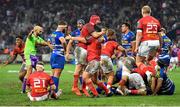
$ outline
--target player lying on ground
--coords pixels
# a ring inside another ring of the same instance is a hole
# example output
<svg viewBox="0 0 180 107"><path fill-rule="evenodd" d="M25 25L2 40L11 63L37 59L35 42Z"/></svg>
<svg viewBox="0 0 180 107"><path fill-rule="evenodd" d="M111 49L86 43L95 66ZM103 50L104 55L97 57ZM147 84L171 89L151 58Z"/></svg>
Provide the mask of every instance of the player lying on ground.
<svg viewBox="0 0 180 107"><path fill-rule="evenodd" d="M38 62L36 65L36 71L31 74L30 75L28 79L27 80L27 84L26 82L27 88L27 89L29 92L27 94L30 100L33 101L41 101L49 99L47 98L52 98L57 99L60 95L62 92L60 89L56 94L55 91L56 87L51 77L47 73L46 74L44 70L44 66L43 62Z"/></svg>

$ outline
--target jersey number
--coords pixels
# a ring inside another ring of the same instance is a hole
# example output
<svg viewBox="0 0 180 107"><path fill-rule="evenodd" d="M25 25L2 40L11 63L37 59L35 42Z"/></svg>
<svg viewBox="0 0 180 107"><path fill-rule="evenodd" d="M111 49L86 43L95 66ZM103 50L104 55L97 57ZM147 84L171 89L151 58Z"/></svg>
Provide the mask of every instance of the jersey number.
<svg viewBox="0 0 180 107"><path fill-rule="evenodd" d="M157 33L158 31L158 26L155 24L147 24L146 34L147 33Z"/></svg>
<svg viewBox="0 0 180 107"><path fill-rule="evenodd" d="M45 86L45 80L35 79L34 80L34 87L36 88L40 88L41 86L40 87L41 83L41 81L44 88Z"/></svg>

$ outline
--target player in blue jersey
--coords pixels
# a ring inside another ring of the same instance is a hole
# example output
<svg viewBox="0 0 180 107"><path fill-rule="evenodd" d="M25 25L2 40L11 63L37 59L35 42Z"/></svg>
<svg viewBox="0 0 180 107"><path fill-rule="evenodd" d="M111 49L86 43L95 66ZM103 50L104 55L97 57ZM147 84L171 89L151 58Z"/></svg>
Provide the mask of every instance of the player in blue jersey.
<svg viewBox="0 0 180 107"><path fill-rule="evenodd" d="M59 79L60 76L62 71L64 68L65 63L65 59L64 54L66 50L66 45L67 47L66 41L64 37L65 37L65 32L67 29L67 23L64 21L60 21L57 28L55 32L52 33L49 39L50 42L53 46L54 47L52 52L51 55L50 62L52 70L52 79L53 79L55 86L56 84L56 88L55 92L57 92L58 91Z"/></svg>
<svg viewBox="0 0 180 107"><path fill-rule="evenodd" d="M153 85L152 90L154 95L159 94L165 94L172 95L174 92L175 87L173 82L167 77L167 73L166 75L168 69L167 69L170 63L170 53L172 44L171 40L167 37L165 33L166 33L166 30L163 28L161 28L161 43L162 43L160 55L158 57L158 66L156 68L156 73L155 77L152 77L152 80L154 80L155 82L152 81L152 87Z"/></svg>
<svg viewBox="0 0 180 107"><path fill-rule="evenodd" d="M78 85L78 78L80 78L80 82L82 85L82 77L81 75L83 70L83 66L86 64L82 63L78 63L77 60L76 56L78 56L77 47L77 45L78 41L76 41L70 40L67 46L66 54L66 58L67 60L71 59L70 56L70 50L74 42L74 44L76 49L74 51L75 56L76 66L74 74L74 80L72 88L72 90L76 95L80 96L82 95L79 90ZM79 19L77 22L77 29L70 33L72 34L69 34L73 37L79 37L81 32L81 30L83 26L85 23L86 22L82 19Z"/></svg>
<svg viewBox="0 0 180 107"><path fill-rule="evenodd" d="M122 43L123 49L124 47L127 51L127 55L132 56L133 55L132 52L132 46L131 42L135 39L135 34L131 31L130 30L130 24L126 23L123 23L121 27L122 37Z"/></svg>
<svg viewBox="0 0 180 107"><path fill-rule="evenodd" d="M170 54L171 52L172 43L170 39L168 38L166 34L166 30L163 28L161 28L161 33L160 31L161 35L161 42L162 44L161 49L161 53L159 54Z"/></svg>
<svg viewBox="0 0 180 107"><path fill-rule="evenodd" d="M167 53L167 55L161 56L159 56L158 61L158 67L156 67L156 73L155 77L151 77L156 79L154 80L156 81L155 84L156 84L154 90L152 90L154 96L155 95L171 95L173 94L175 90L175 86L172 80L168 78L167 73L167 68L169 65L170 61L170 57ZM151 80L153 80L152 78ZM153 83L152 81L151 83Z"/></svg>

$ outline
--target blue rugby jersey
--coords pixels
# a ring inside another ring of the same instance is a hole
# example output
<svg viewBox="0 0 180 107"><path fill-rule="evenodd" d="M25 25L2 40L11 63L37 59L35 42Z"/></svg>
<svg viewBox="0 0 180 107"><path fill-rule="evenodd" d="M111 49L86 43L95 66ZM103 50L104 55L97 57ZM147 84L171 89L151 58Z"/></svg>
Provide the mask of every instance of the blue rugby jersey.
<svg viewBox="0 0 180 107"><path fill-rule="evenodd" d="M55 54L63 56L64 54L64 49L60 41L60 37L61 39L63 37L64 39L64 33L60 32L61 31L56 31L52 33L48 40L49 41L50 41L54 48L52 53L56 53Z"/></svg>

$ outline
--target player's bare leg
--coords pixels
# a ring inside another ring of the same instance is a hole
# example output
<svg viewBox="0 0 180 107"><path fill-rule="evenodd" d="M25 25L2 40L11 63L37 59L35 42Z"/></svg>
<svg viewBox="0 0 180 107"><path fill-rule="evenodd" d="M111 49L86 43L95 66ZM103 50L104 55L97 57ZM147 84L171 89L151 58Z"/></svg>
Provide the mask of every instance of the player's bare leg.
<svg viewBox="0 0 180 107"><path fill-rule="evenodd" d="M92 75L85 71L84 70L82 77L83 75L83 80L88 87L90 89L94 96L98 96L98 93L95 88L91 79Z"/></svg>
<svg viewBox="0 0 180 107"><path fill-rule="evenodd" d="M24 71L20 71L19 74L19 78L21 81L22 83L23 81L27 71L25 69Z"/></svg>
<svg viewBox="0 0 180 107"><path fill-rule="evenodd" d="M27 71L23 81L22 88L22 93L25 93L26 89L26 83L27 79L30 75L32 72L32 66L31 65L27 65Z"/></svg>
<svg viewBox="0 0 180 107"><path fill-rule="evenodd" d="M109 89L106 87L102 81L99 81L97 77L98 77L98 73L96 72L92 77L92 79L94 83L95 84L100 88L104 90L107 96L112 96L109 94L111 94Z"/></svg>
<svg viewBox="0 0 180 107"><path fill-rule="evenodd" d="M107 87L109 90L111 87L113 82L114 76L114 72L112 70L110 73L106 74L108 78Z"/></svg>

